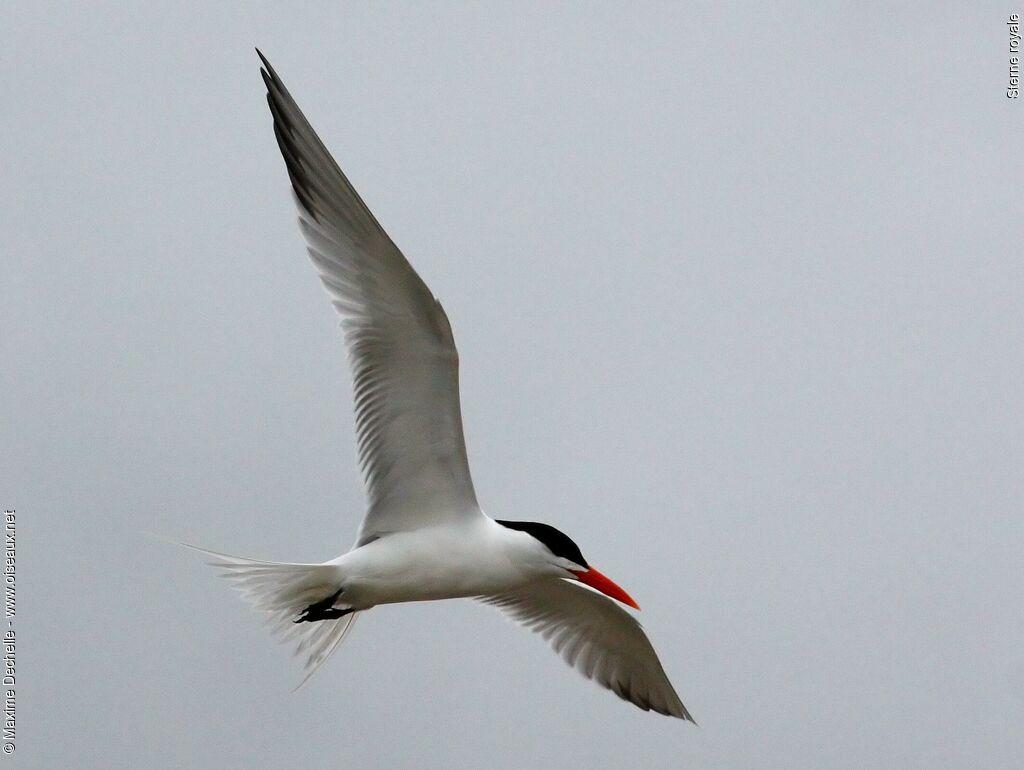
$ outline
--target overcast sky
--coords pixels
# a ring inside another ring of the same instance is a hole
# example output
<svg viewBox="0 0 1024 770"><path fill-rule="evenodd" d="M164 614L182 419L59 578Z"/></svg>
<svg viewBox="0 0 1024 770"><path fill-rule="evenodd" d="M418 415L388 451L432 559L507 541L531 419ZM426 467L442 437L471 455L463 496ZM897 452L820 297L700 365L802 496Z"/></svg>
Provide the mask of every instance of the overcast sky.
<svg viewBox="0 0 1024 770"><path fill-rule="evenodd" d="M10 3L0 28L4 78L0 314L0 503L18 508L18 746L14 761L24 767L713 768L1017 767L1024 752L1024 518L1024 266L1020 247L1024 100L1008 101L1010 4L352 3L140 4ZM551 522L641 602L643 623L698 727L640 711L580 678L533 636L470 601L384 607L365 614L335 658L299 693L300 666L200 559L149 534L257 558L318 562L349 547L362 514L346 363L335 316L306 259L252 46L263 49L376 215L447 308L460 350L465 428L479 499L491 516Z"/></svg>

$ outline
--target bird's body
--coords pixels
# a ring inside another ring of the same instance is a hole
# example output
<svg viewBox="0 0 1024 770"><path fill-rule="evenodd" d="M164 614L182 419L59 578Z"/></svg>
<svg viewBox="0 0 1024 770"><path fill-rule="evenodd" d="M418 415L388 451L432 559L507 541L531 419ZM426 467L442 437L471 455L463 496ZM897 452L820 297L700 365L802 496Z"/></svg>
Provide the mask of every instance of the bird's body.
<svg viewBox="0 0 1024 770"><path fill-rule="evenodd" d="M451 326L442 307L361 200L265 59L263 71L275 132L291 180L309 253L342 323L353 373L358 447L368 493L368 507L354 547L331 561L315 564L258 561L205 551L248 601L267 616L278 635L295 642L306 658L307 679L343 640L358 615L379 604L475 597L543 635L570 665L639 707L693 721L675 692L639 623L614 600L639 609L628 594L588 563L574 542L555 528L541 523L491 519L479 507L470 474L459 406L458 358Z"/></svg>
<svg viewBox="0 0 1024 770"><path fill-rule="evenodd" d="M555 569L547 570L542 562L531 560L530 536L502 526L481 513L464 521L420 529L392 533L346 553L331 562L338 570L339 583L344 590L338 602L361 610L380 604L474 597L499 593L517 588L537 578L557 574Z"/></svg>

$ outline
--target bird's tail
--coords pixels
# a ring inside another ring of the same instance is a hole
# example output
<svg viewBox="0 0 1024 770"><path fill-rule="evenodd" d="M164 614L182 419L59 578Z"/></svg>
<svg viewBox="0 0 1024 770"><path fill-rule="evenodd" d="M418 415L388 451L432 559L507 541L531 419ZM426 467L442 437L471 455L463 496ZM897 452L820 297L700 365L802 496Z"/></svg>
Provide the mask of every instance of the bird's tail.
<svg viewBox="0 0 1024 770"><path fill-rule="evenodd" d="M338 599L338 569L332 564L305 564L258 561L224 554L188 545L208 557L207 563L219 569L220 575L228 580L254 608L264 614L273 634L284 643L296 642L295 655L305 655L304 677L296 689L304 684L345 638L358 613L343 607L342 600ZM325 602L338 609L327 610L326 619L308 622L310 608Z"/></svg>

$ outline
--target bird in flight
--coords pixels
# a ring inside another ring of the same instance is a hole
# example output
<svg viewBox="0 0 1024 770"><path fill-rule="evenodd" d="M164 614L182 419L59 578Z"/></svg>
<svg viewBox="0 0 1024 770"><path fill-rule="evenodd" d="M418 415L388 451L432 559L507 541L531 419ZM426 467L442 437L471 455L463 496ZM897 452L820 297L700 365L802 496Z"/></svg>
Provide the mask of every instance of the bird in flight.
<svg viewBox="0 0 1024 770"><path fill-rule="evenodd" d="M340 317L352 370L359 458L369 503L353 548L339 557L319 564L256 561L200 549L252 606L266 615L274 631L306 657L304 683L342 642L358 616L380 604L469 597L493 606L546 639L570 666L641 709L693 721L674 689L639 622L620 605L640 609L630 595L588 562L572 539L547 523L491 519L479 506L469 470L460 409L458 378L459 360L449 321L440 303L376 220L318 137L268 61L259 51L275 135L286 165L310 257Z"/></svg>

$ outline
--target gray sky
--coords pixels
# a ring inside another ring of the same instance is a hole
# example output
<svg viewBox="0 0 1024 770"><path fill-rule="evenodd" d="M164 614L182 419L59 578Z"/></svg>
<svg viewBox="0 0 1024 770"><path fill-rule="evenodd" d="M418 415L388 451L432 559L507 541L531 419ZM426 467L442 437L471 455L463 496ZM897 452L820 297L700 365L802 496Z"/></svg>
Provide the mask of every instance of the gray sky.
<svg viewBox="0 0 1024 770"><path fill-rule="evenodd" d="M1024 750L1022 389L1024 385L1024 262L1020 259L1022 101L1007 100L1010 4L514 4L337 4L182 4L180 9L104 3L8 5L0 36L5 77L0 301L0 502L19 511L19 764L23 766L848 768L1017 766ZM479 498L491 516L547 521L570 533L591 560L639 599L644 624L699 728L636 710L579 677L533 636L467 600L374 609L309 686L292 695L300 669L238 598L192 555L146 536L147 532L257 558L322 561L349 547L362 512L345 360L335 317L305 257L252 46L265 51L378 218L447 307L460 349L466 432Z"/></svg>

